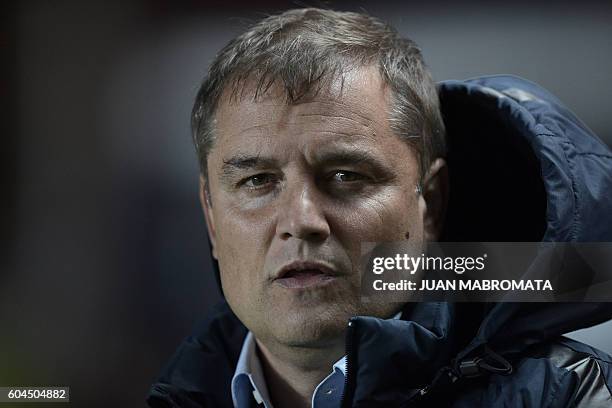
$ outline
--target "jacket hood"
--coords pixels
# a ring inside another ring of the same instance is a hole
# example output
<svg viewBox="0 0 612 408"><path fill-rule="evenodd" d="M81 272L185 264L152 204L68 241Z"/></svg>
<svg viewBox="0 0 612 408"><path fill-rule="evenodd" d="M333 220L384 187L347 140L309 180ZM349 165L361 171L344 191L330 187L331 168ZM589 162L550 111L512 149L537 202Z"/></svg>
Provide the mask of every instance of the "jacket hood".
<svg viewBox="0 0 612 408"><path fill-rule="evenodd" d="M450 179L450 199L445 229L441 241L518 241L585 242L612 241L612 151L556 98L538 85L517 77L503 75L439 82L438 90L449 143L448 160ZM357 367L351 382L360 385L348 397L355 406L384 406L394 400L404 399L417 389L427 386L443 371L451 369L458 374L462 365L471 358L489 353L510 360L532 345L552 339L571 331L591 326L612 318L612 303L508 303L472 304L428 302L408 305L400 321L386 321L369 317L353 318L349 342L358 346L352 352ZM394 368L405 364L411 368L409 377L380 374L398 372ZM359 356L377 356L364 365ZM397 396L387 390L405 390L406 395Z"/></svg>
<svg viewBox="0 0 612 408"><path fill-rule="evenodd" d="M554 96L536 84L515 76L496 75L458 81L444 81L439 84L439 94L450 145L448 158L451 177L451 209L444 240L497 241L612 242L612 152L597 136ZM527 303L519 304L494 304L482 322L475 343L484 343L501 331L507 343L522 339L522 343L530 343L530 337L549 337L588 326L612 318L610 305L549 303L536 305ZM503 350L521 348L515 344L504 345ZM465 208L470 208L469 215L465 215ZM468 237L464 231L471 231Z"/></svg>
<svg viewBox="0 0 612 408"><path fill-rule="evenodd" d="M553 241L558 242L581 241L585 242L612 241L612 223L600 222L612 215L612 152L599 138L556 98L538 85L515 76L487 76L463 81L444 81L439 84L439 95L450 146L448 158L451 175L451 209L462 213L450 213L444 240L501 241Z"/></svg>
<svg viewBox="0 0 612 408"><path fill-rule="evenodd" d="M554 96L539 86L519 77L497 75L458 81L445 81L439 84L439 94L450 145L448 158L451 177L451 209L444 240L459 241L458 236L476 241L520 241L587 242L612 241L612 151L584 124ZM511 350L518 351L517 337L528 343L592 325L612 318L611 305L550 303L544 304L504 303L491 306L479 329L474 343L488 342L499 332L505 340L499 339L502 351ZM465 208L470 208L466 217Z"/></svg>

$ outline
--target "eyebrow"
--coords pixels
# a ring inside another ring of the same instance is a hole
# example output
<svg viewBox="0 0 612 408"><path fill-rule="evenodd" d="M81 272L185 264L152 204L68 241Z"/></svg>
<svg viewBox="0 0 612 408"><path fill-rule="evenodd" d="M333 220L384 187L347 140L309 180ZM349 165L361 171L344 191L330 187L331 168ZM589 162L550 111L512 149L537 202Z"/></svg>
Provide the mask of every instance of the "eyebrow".
<svg viewBox="0 0 612 408"><path fill-rule="evenodd" d="M332 150L314 154L317 162L331 165L336 164L364 164L368 166L373 170L382 174L388 174L391 170L378 157L365 150L355 149L344 149L340 150Z"/></svg>
<svg viewBox="0 0 612 408"><path fill-rule="evenodd" d="M239 170L250 169L258 169L269 168L278 166L278 161L271 158L262 157L258 155L244 155L240 154L224 160L221 170L221 180L227 182L231 181L232 179Z"/></svg>
<svg viewBox="0 0 612 408"><path fill-rule="evenodd" d="M326 151L319 153L315 153L315 158L317 162L328 163L344 163L348 162L355 163L360 163L364 162L369 163L378 163L379 161L377 158L368 152L363 150L336 150Z"/></svg>
<svg viewBox="0 0 612 408"><path fill-rule="evenodd" d="M224 172L228 170L231 171L234 169L243 169L254 168L271 167L278 164L277 160L270 158L262 157L258 155L257 156L245 155L238 155L227 159L223 160L222 171Z"/></svg>

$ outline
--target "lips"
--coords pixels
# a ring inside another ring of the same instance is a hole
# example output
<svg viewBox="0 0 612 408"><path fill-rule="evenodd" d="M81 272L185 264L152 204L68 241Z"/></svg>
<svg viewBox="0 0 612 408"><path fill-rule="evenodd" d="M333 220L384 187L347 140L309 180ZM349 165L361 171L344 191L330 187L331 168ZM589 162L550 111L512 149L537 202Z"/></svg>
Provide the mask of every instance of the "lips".
<svg viewBox="0 0 612 408"><path fill-rule="evenodd" d="M300 261L296 261L287 265L280 269L274 281L284 287L295 289L317 286L326 284L334 280L338 273L332 268L320 262Z"/></svg>

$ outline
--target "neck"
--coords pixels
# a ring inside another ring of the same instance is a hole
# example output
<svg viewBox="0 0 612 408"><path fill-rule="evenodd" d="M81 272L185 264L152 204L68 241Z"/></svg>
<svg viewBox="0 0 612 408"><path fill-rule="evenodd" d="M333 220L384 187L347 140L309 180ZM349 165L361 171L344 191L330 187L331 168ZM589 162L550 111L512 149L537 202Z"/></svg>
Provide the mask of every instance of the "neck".
<svg viewBox="0 0 612 408"><path fill-rule="evenodd" d="M344 355L344 343L340 342L324 348L304 348L288 347L270 348L257 340L258 350L272 404L276 407L306 408L311 406L311 398L316 387L332 370L333 364Z"/></svg>

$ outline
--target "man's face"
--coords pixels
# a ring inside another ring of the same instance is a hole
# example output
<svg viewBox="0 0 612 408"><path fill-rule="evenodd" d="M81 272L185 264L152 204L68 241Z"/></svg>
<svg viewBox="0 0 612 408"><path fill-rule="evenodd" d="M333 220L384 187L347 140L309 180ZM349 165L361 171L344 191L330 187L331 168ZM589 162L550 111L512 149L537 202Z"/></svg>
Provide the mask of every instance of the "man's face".
<svg viewBox="0 0 612 408"><path fill-rule="evenodd" d="M391 316L398 304L361 303L360 298L360 278L359 263L361 243L405 239L408 232L411 240L423 240L423 199L414 192L418 182L418 164L415 152L391 131L388 121L388 92L375 68L363 68L346 73L342 88L339 81L316 97L295 105L288 105L278 88L257 103L247 96L231 103L224 97L217 111L216 142L208 157L208 178L211 206L204 205L215 256L219 261L223 290L228 303L239 318L262 342L274 342L295 346L319 346L342 338L348 318L355 315Z"/></svg>

